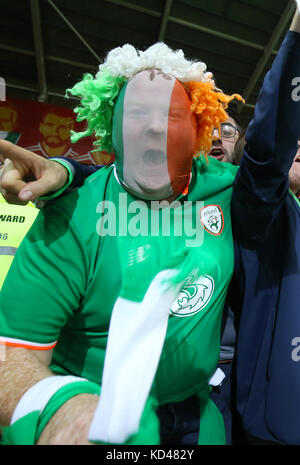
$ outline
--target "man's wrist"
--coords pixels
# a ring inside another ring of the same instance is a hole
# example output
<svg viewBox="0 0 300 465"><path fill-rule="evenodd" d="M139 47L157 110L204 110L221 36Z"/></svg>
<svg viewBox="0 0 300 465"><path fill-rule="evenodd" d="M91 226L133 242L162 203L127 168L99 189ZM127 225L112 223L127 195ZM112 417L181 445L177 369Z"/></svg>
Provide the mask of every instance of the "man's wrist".
<svg viewBox="0 0 300 465"><path fill-rule="evenodd" d="M45 195L41 196L38 200L51 200L58 197L69 187L73 180L75 171L74 168L71 163L64 159L58 158L52 158L49 160L58 163L64 167L67 171L68 173L68 177L66 183L59 189L53 192L50 192Z"/></svg>

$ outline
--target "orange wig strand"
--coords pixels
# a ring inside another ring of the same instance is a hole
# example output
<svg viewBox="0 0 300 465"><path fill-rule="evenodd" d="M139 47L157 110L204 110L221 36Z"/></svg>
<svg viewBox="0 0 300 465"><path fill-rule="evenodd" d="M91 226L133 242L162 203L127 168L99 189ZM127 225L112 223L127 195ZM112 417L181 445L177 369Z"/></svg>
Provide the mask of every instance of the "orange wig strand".
<svg viewBox="0 0 300 465"><path fill-rule="evenodd" d="M218 128L220 132L220 124L228 119L228 115L225 110L227 109L229 102L235 99L245 102L243 98L238 94L234 94L230 96L225 94L221 91L216 89L211 81L203 82L190 81L183 84L188 92L192 102L191 110L193 111L196 117L197 125L196 153L203 152L206 158L211 148L212 142L212 133L214 128Z"/></svg>

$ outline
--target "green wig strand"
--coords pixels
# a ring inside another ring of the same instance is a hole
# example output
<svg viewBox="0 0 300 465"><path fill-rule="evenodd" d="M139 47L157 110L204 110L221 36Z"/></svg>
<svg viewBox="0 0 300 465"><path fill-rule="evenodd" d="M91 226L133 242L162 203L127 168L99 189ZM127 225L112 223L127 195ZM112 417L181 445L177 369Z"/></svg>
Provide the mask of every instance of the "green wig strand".
<svg viewBox="0 0 300 465"><path fill-rule="evenodd" d="M77 114L76 119L79 122L87 120L87 128L81 132L72 131L71 140L73 144L84 137L94 135L96 139L94 145L98 147L94 150L105 150L109 153L112 153L112 118L116 99L122 86L128 80L124 77L115 77L102 71L95 79L91 74L85 74L82 80L76 84L73 88L67 89L66 94L67 98L70 94L81 98L81 106L76 107L73 111Z"/></svg>

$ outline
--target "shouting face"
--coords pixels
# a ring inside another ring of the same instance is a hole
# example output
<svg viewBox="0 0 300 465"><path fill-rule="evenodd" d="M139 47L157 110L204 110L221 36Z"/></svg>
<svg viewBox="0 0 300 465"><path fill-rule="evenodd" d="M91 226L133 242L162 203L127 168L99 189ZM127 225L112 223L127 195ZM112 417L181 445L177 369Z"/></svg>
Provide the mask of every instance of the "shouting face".
<svg viewBox="0 0 300 465"><path fill-rule="evenodd" d="M145 70L134 76L122 89L115 108L113 123L113 144L116 157L116 167L119 180L128 191L140 198L152 200L166 199L180 194L188 184L190 175L196 140L196 121L191 109L191 102L182 84L173 77L156 70Z"/></svg>
<svg viewBox="0 0 300 465"><path fill-rule="evenodd" d="M216 128L213 132L213 140L211 149L209 155L223 162L234 163L234 153L235 145L238 139L239 135L238 129L236 124L233 118L229 117L226 122L221 124L221 134Z"/></svg>

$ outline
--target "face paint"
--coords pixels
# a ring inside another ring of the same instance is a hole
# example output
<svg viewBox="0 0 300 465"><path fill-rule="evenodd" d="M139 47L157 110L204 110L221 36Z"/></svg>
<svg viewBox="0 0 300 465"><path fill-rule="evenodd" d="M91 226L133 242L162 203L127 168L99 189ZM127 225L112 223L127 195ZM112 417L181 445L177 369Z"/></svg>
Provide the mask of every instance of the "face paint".
<svg viewBox="0 0 300 465"><path fill-rule="evenodd" d="M189 181L196 136L196 125L194 116L190 109L191 103L182 85L171 76L163 74L157 70L146 70L137 74L125 85L121 91L115 108L113 120L113 143L116 160L116 170L119 179L124 188L137 197L150 200L160 200L169 198L175 194L179 195L187 185Z"/></svg>

